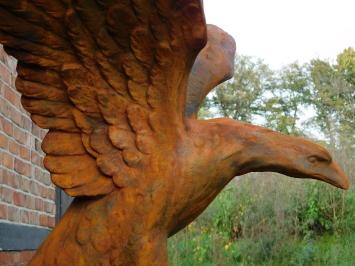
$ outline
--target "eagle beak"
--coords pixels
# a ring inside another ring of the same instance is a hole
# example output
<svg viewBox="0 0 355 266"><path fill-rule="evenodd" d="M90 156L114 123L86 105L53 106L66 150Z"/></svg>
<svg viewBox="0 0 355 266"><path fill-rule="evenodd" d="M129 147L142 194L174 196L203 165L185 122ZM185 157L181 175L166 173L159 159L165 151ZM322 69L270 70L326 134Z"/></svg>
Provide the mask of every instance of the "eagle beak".
<svg viewBox="0 0 355 266"><path fill-rule="evenodd" d="M349 189L349 179L343 171L339 166L338 164L333 161L329 166L324 168L318 173L314 175L314 178L325 182L345 190Z"/></svg>

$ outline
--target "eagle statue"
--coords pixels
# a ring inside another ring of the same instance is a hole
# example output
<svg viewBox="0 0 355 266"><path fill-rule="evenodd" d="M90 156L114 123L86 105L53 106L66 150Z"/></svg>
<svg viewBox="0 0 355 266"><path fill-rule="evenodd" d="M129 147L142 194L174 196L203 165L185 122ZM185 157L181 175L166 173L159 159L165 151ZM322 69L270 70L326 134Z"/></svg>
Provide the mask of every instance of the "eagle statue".
<svg viewBox="0 0 355 266"><path fill-rule="evenodd" d="M46 156L43 163L50 173L53 183L75 199L62 219L38 250L29 265L119 265L123 266L146 265L168 265L167 252L167 239L193 221L234 177L253 172L271 171L298 178L311 178L321 180L343 189L348 188L348 179L325 148L302 138L284 135L275 131L229 119L198 120L196 114L201 103L209 91L232 76L235 47L234 39L216 26L206 25L202 0L0 0L0 41L6 52L18 59L16 87L22 95L22 104L35 124L49 131L41 144Z"/></svg>

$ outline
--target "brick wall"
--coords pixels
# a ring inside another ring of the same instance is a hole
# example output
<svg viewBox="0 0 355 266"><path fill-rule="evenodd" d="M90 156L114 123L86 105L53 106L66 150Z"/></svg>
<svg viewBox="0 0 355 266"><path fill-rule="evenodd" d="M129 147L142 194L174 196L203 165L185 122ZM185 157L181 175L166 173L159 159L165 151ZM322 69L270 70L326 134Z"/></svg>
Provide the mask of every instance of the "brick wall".
<svg viewBox="0 0 355 266"><path fill-rule="evenodd" d="M0 223L9 223L23 225L29 225L41 228L50 228L54 227L55 221L55 191L54 187L51 183L48 172L43 169L42 161L44 155L40 148L41 140L45 136L45 131L39 128L31 122L28 114L22 107L20 103L20 94L15 90L16 64L16 60L7 56L0 45ZM19 253L17 252L0 252L0 265L9 265L28 260L32 253L28 252Z"/></svg>
<svg viewBox="0 0 355 266"><path fill-rule="evenodd" d="M1 252L0 255L0 265L22 265L26 265L31 259L35 252L36 251L23 251L21 252Z"/></svg>

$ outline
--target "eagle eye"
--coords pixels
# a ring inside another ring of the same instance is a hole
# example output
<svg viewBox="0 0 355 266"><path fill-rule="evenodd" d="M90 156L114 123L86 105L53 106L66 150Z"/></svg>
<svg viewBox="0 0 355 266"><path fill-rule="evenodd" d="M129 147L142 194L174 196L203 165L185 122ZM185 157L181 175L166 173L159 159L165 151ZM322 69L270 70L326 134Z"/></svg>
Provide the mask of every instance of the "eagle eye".
<svg viewBox="0 0 355 266"><path fill-rule="evenodd" d="M308 157L308 161L313 164L319 162L330 162L330 159L329 158L317 155L313 155Z"/></svg>

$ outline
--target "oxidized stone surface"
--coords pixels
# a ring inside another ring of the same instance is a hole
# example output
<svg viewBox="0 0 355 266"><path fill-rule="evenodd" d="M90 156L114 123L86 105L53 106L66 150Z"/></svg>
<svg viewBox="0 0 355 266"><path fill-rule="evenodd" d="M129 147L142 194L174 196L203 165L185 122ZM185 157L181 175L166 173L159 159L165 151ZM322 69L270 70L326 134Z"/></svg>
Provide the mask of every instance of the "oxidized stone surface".
<svg viewBox="0 0 355 266"><path fill-rule="evenodd" d="M62 220L41 247L30 265L167 265L166 239L187 225L199 215L234 176L260 171L273 171L294 177L319 179L342 188L348 188L347 178L324 148L304 139L288 136L263 128L228 119L196 120L196 113L201 102L209 91L233 73L234 40L226 33L214 26L206 26L201 0L0 0L0 40L8 53L18 59L17 89L22 93L22 103L36 124L50 130L43 142L43 150L47 155L44 162L55 184L76 198Z"/></svg>

